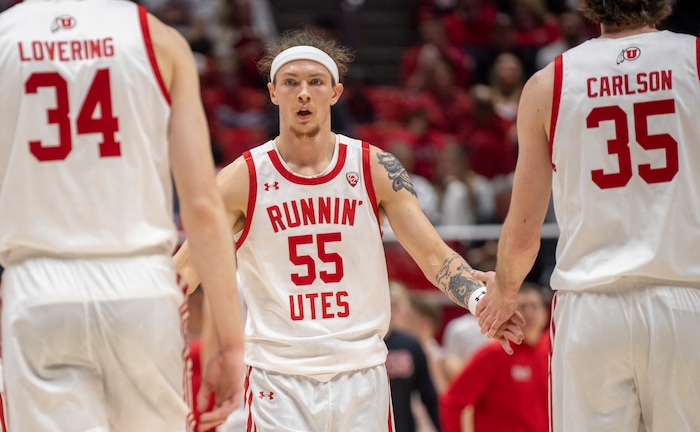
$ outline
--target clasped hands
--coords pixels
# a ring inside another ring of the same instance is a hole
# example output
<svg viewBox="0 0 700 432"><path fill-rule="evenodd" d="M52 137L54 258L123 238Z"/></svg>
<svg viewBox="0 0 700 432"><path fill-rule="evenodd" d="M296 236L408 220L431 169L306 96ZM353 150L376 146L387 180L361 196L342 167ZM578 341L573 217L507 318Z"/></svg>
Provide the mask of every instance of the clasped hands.
<svg viewBox="0 0 700 432"><path fill-rule="evenodd" d="M504 294L496 282L494 271L484 272L472 269L471 276L485 283L487 292L477 304L475 315L478 319L478 323L482 333L499 342L504 350L509 355L513 353L511 342L519 345L524 337L522 328L525 324L525 319L517 309L517 292Z"/></svg>

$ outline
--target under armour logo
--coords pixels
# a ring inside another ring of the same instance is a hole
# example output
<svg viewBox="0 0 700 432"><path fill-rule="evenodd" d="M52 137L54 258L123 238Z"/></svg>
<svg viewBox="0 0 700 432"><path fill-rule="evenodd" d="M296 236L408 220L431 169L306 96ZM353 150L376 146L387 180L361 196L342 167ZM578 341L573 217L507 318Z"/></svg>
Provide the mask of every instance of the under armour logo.
<svg viewBox="0 0 700 432"><path fill-rule="evenodd" d="M263 399L267 398L269 400L274 400L274 392L264 393L266 392L261 391L260 390L258 398Z"/></svg>
<svg viewBox="0 0 700 432"><path fill-rule="evenodd" d="M279 190L279 183L275 181L275 182L271 184L269 183L265 183L264 186L265 191L270 191L271 189L278 190Z"/></svg>

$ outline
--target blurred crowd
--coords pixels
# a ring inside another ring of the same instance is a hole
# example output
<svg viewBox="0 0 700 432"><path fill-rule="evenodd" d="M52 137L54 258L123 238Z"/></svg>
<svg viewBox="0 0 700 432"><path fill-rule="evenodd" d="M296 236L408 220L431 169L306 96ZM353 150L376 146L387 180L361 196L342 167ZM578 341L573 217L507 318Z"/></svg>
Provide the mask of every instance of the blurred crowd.
<svg viewBox="0 0 700 432"><path fill-rule="evenodd" d="M408 0L415 25L415 42L401 53L397 76L382 80L394 85L378 84L360 68L352 69L344 81L345 93L333 110L333 131L365 140L396 155L410 174L422 209L436 226L451 226L502 223L508 208L512 178L517 154L516 113L525 80L564 51L600 33L598 28L585 20L575 9L575 0ZM415 291L432 287L400 245L388 242L386 250L392 286L392 328L386 339L390 350L387 366L392 382L394 403L411 407L407 410L395 408L397 430L452 430L459 421L453 412L467 414L465 421L478 431L485 420L485 406L506 406L492 401L504 395L487 393L489 379L509 380L505 388L514 391L506 397L537 398L536 409L546 408L546 334L549 275L554 264L554 241L543 240L541 255L527 281L537 288L524 287L519 307L533 325L531 338L518 350L520 369L514 370L499 346L488 347L472 316L457 308L441 308ZM244 151L277 135L277 112L269 100L264 80L256 68L265 44L279 32L272 4L267 0L139 0L156 17L177 29L190 43L200 72L202 100L209 120L214 157L219 167L230 163ZM451 244L475 267L487 271L495 265L496 239ZM682 7L698 8L694 0L680 1L667 27L679 31L700 35L700 23ZM305 25L333 36L338 30L337 19L323 15ZM0 0L0 11L19 1ZM460 380L481 385L454 385ZM200 330L193 326L193 340Z"/></svg>
<svg viewBox="0 0 700 432"><path fill-rule="evenodd" d="M415 27L413 42L401 52L396 77L371 77L357 61L344 81L345 93L332 110L333 131L365 140L396 155L410 174L422 208L436 227L502 223L507 212L517 151L516 117L520 94L527 79L563 51L599 34L599 29L586 20L575 10L575 0L412 0L405 3ZM209 120L214 157L219 167L230 163L244 151L277 135L278 114L267 93L266 82L256 68L266 43L282 30L277 23L272 0L137 0L163 21L179 30L190 43L200 71L202 100ZM343 19L342 11L361 8L364 1L332 0L341 16L322 13L303 25L336 38L360 52L356 37L346 41L353 31ZM408 283L411 289L433 288L399 244L386 245L390 275ZM495 263L496 240L453 242L452 246L478 268L489 271ZM528 279L546 286L553 265L555 240L544 240L541 256ZM676 17L674 24L683 27L683 22ZM555 222L551 211L547 222Z"/></svg>

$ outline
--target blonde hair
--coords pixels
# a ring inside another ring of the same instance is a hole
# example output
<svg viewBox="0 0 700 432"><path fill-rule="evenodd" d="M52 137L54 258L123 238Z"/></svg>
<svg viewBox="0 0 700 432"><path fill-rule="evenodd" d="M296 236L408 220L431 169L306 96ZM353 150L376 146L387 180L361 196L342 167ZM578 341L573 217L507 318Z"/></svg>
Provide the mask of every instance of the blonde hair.
<svg viewBox="0 0 700 432"><path fill-rule="evenodd" d="M289 31L279 36L266 45L264 56L260 59L257 65L259 71L265 78L269 80L272 63L277 56L283 51L289 48L297 46L312 46L328 54L338 67L339 81L342 82L349 69L349 65L353 58L353 55L349 48L341 45L334 39L327 38L316 32L306 29L298 29Z"/></svg>

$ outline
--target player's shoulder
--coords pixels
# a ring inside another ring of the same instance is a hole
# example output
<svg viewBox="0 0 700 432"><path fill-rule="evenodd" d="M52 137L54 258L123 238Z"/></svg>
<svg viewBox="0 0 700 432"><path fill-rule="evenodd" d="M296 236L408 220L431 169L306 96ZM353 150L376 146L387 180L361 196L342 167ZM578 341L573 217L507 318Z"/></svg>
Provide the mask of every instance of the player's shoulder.
<svg viewBox="0 0 700 432"><path fill-rule="evenodd" d="M242 155L220 169L217 174L217 178L220 184L233 183L238 183L243 178L248 178L248 171L246 159L246 155Z"/></svg>
<svg viewBox="0 0 700 432"><path fill-rule="evenodd" d="M523 109L537 109L532 115L542 115L549 112L552 102L552 98L556 87L558 86L556 77L557 71L556 72L557 64L555 60L536 72L525 82L521 96L520 104Z"/></svg>
<svg viewBox="0 0 700 432"><path fill-rule="evenodd" d="M190 53L190 49L189 44L183 35L179 33L176 29L164 23L151 13L147 13L147 23L151 41L155 49L173 54L174 55L185 53Z"/></svg>
<svg viewBox="0 0 700 432"><path fill-rule="evenodd" d="M553 83L555 78L557 66L557 57L552 61L542 68L530 76L526 83L526 87L527 86L538 88L543 86L550 87Z"/></svg>

